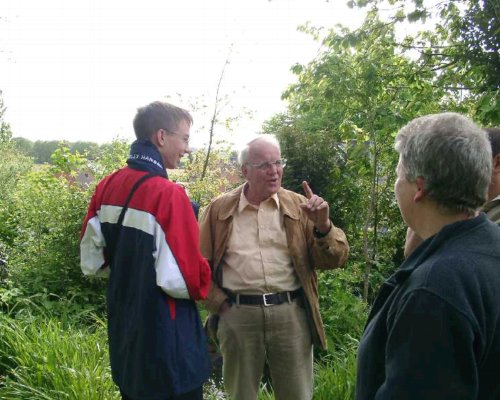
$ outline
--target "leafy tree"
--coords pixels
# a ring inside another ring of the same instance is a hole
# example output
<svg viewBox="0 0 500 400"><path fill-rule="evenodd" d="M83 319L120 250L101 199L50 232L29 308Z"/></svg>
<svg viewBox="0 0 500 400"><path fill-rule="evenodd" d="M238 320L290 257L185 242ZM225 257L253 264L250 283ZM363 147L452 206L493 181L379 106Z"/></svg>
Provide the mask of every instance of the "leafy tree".
<svg viewBox="0 0 500 400"><path fill-rule="evenodd" d="M74 153L78 152L79 154L86 155L87 159L91 159L95 158L99 151L99 146L97 143L86 141L78 141L73 143L69 143L70 152L74 154Z"/></svg>
<svg viewBox="0 0 500 400"><path fill-rule="evenodd" d="M449 98L462 105L463 110L485 125L499 125L500 118L500 2L493 0L446 0L435 2L420 0L388 0L395 7L389 16L388 23L398 25L403 23L423 21L434 21L434 28L425 30L415 37L407 37L397 44L400 50L419 55L418 64L422 70L438 72L436 86L448 88ZM369 5L374 13L380 13L382 0L360 0L348 2L352 6L362 7Z"/></svg>
<svg viewBox="0 0 500 400"><path fill-rule="evenodd" d="M12 140L16 147L25 154L33 157L37 163L52 163L51 157L53 153L59 146L62 142L68 149L72 155L78 153L85 156L88 160L94 160L107 152L110 148L114 148L116 143L121 140L116 140L110 143L99 145L97 143L86 141L69 142L49 141L39 141L33 142L28 139L21 137L14 137ZM127 142L123 141L127 146L129 146Z"/></svg>
<svg viewBox="0 0 500 400"><path fill-rule="evenodd" d="M15 210L15 236L12 244L9 264L11 276L11 286L19 290L24 297L34 297L45 303L45 307L52 307L54 313L60 312L69 307L77 311L88 308L102 310L104 306L105 281L100 279L90 279L83 276L80 269L79 246L79 233L93 189L98 180L124 164L126 144L116 141L115 144L104 147L96 160L89 161L77 152L71 153L68 147L61 146L55 150L51 156L51 164L34 169L18 184L15 190L12 209ZM81 184L74 178L82 171L89 171L94 180L91 185ZM52 300L63 300L58 303ZM56 308L61 304L59 312Z"/></svg>
<svg viewBox="0 0 500 400"><path fill-rule="evenodd" d="M11 139L17 149L24 154L30 156L33 154L33 142L28 139L21 137L15 137Z"/></svg>
<svg viewBox="0 0 500 400"><path fill-rule="evenodd" d="M33 143L33 156L36 164L50 163L51 159L51 156L55 150L59 147L60 143L59 141L42 141L38 140Z"/></svg>
<svg viewBox="0 0 500 400"><path fill-rule="evenodd" d="M372 292L371 287L378 284L395 266L401 259L401 248L404 228L392 193L396 156L393 150L394 137L399 128L415 116L441 111L455 105L447 99L447 89L436 85L437 73L430 70L422 70L419 63L401 54L396 44L394 26L381 21L376 12L370 12L361 28L356 31L340 28L330 31L323 40L321 53L308 66L296 65L292 68L299 82L290 86L283 96L289 103L288 114L276 116L266 124L264 131L277 133L282 145L283 152L288 161L284 182L286 186L298 190L303 179L310 180L313 190L328 200L331 205L333 220L347 232L351 245L350 266L362 283L361 287L352 287L367 300ZM307 26L301 29L318 37L318 29Z"/></svg>
<svg viewBox="0 0 500 400"><path fill-rule="evenodd" d="M107 175L107 174L124 166L129 154L130 143L123 139L115 139L110 143L106 143L102 145L96 150L96 154L92 155L90 158L89 168L93 175L96 183Z"/></svg>
<svg viewBox="0 0 500 400"><path fill-rule="evenodd" d="M186 185L191 199L197 202L201 207L205 207L212 199L229 190L242 182L238 167L233 153L229 148L219 147L212 150L207 157L207 149L199 150L191 154L181 170L177 171L176 180Z"/></svg>
<svg viewBox="0 0 500 400"><path fill-rule="evenodd" d="M4 103L2 92L0 89L0 143L4 143L10 141L12 137L12 133L10 127L10 126L4 119L4 114L6 110L6 106L5 108Z"/></svg>
<svg viewBox="0 0 500 400"><path fill-rule="evenodd" d="M43 294L53 299L74 297L81 300L76 303L85 304L90 299L93 285L84 281L79 266L79 233L81 222L87 206L88 197L87 189L73 183L67 167L71 162L64 158L64 151L54 153L56 158L60 157L55 167L34 170L19 186L16 195L16 202L18 217L17 233L11 257L11 270L14 283L27 297Z"/></svg>
<svg viewBox="0 0 500 400"><path fill-rule="evenodd" d="M0 92L0 159L2 160L0 164L0 258L5 257L6 253L5 246L13 241L14 233L13 227L14 219L12 205L12 196L18 182L31 167L32 164L30 159L19 151L15 145L15 143L12 139L12 134L10 130L10 125L4 120L3 116L6 109Z"/></svg>
<svg viewBox="0 0 500 400"><path fill-rule="evenodd" d="M16 208L14 200L14 195L18 184L24 177L26 173L30 170L32 163L30 159L19 151L12 140L12 136L9 125L3 118L5 107L0 93L0 159L2 160L0 164L0 305L11 298L16 296L16 291L12 289L10 275L10 260L11 246L16 238L16 226L17 222Z"/></svg>
<svg viewBox="0 0 500 400"><path fill-rule="evenodd" d="M15 235L14 225L16 224L16 217L15 208L12 200L18 184L25 176L32 166L32 162L28 157L21 153L9 142L5 143L0 143L0 157L2 161L0 164L0 243L7 244L11 243Z"/></svg>

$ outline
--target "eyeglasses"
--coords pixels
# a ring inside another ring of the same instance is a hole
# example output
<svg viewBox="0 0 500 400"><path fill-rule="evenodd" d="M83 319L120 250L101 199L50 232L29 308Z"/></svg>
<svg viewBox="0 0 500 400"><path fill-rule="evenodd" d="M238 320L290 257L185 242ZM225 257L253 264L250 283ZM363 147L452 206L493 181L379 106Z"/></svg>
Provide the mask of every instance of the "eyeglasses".
<svg viewBox="0 0 500 400"><path fill-rule="evenodd" d="M264 162L256 164L248 163L246 164L254 168L261 170L267 170L271 169L274 164L277 168L284 168L286 165L286 159L279 159L273 162Z"/></svg>
<svg viewBox="0 0 500 400"><path fill-rule="evenodd" d="M164 128L162 128L162 130L170 134L179 136L183 140L186 145L189 145L190 138L189 136L185 136L177 132L172 131Z"/></svg>

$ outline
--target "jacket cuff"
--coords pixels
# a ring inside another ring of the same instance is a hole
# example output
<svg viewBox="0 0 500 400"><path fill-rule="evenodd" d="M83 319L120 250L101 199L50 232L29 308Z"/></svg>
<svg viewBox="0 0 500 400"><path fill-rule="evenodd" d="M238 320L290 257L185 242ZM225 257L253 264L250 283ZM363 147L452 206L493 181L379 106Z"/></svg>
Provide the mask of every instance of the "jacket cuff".
<svg viewBox="0 0 500 400"><path fill-rule="evenodd" d="M319 231L316 227L315 225L313 228L313 234L316 239L320 239L325 237L331 232L333 227L333 224L330 220L330 226L328 231L324 233Z"/></svg>

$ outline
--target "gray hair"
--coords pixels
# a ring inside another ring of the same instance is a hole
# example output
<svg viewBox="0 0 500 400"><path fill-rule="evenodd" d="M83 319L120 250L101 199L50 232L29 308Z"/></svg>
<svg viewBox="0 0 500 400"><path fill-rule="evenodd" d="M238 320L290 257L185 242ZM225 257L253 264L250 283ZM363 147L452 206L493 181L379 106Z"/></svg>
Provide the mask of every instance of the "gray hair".
<svg viewBox="0 0 500 400"><path fill-rule="evenodd" d="M471 214L486 202L488 188L491 177L491 147L485 131L480 128L469 119L459 114L450 112L446 113L428 115L414 119L400 130L396 138L395 148L400 154L401 162L405 171L405 178L410 182L414 182L417 177L424 177L426 194L446 211L452 213L466 213Z"/></svg>
<svg viewBox="0 0 500 400"><path fill-rule="evenodd" d="M238 162L241 166L245 165L248 161L250 147L257 142L262 142L270 144L276 146L280 153L281 153L280 145L278 141L274 135L266 134L261 134L251 140L244 145L239 152L238 157Z"/></svg>

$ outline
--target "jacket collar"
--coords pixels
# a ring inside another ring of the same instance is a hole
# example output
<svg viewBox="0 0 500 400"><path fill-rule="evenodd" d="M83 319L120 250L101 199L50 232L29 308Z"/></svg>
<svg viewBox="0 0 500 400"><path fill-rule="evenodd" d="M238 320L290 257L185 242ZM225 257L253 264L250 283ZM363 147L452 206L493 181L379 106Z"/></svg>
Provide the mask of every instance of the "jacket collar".
<svg viewBox="0 0 500 400"><path fill-rule="evenodd" d="M232 216L237 210L241 194L246 183L226 194L224 198L225 203L221 206L218 218L220 220L225 220ZM299 220L299 209L293 201L287 190L280 188L277 193L281 212L286 216L294 220Z"/></svg>
<svg viewBox="0 0 500 400"><path fill-rule="evenodd" d="M138 139L132 143L130 150L130 154L127 160L127 163L130 168L138 170L152 172L162 176L167 177L167 173L160 153L156 147L152 142L142 139Z"/></svg>
<svg viewBox="0 0 500 400"><path fill-rule="evenodd" d="M401 284L409 278L413 271L419 267L439 249L446 245L445 242L454 240L487 221L486 214L482 213L473 219L459 221L445 226L436 234L422 242L406 260L401 265L398 270L383 283L373 305L366 323L365 328L386 302L387 298L392 294L396 286Z"/></svg>
<svg viewBox="0 0 500 400"><path fill-rule="evenodd" d="M414 270L432 256L435 251L443 247L445 243L453 240L469 232L487 221L487 217L484 213L480 213L477 217L470 219L459 221L446 225L437 233L433 236L427 239L417 247L413 253L408 257L394 274L388 279L388 283L395 284L400 284L408 278Z"/></svg>

